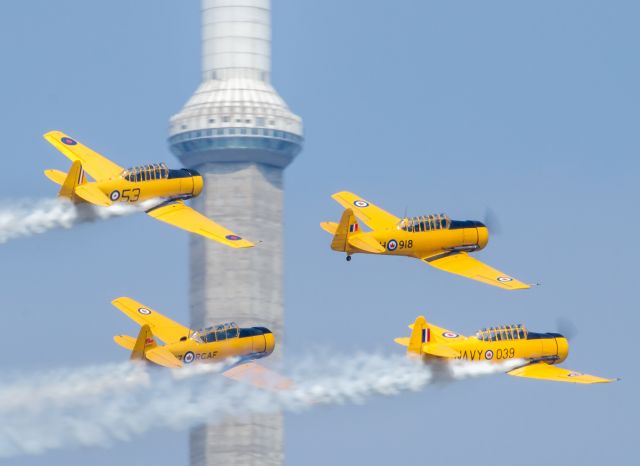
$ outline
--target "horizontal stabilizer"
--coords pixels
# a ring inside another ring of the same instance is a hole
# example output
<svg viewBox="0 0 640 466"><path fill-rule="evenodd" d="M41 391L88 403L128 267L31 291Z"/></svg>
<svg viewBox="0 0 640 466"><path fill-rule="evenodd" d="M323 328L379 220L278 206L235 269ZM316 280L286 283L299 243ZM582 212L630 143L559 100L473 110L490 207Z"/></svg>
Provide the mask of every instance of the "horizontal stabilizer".
<svg viewBox="0 0 640 466"><path fill-rule="evenodd" d="M394 341L395 342L400 345L407 347L408 347L410 339L409 337L397 337L399 338L395 338Z"/></svg>
<svg viewBox="0 0 640 466"><path fill-rule="evenodd" d="M53 169L49 169L44 171L45 176L55 183L59 185L63 184L67 176L68 175L64 172L59 170Z"/></svg>
<svg viewBox="0 0 640 466"><path fill-rule="evenodd" d="M426 343L422 345L422 351L423 353L439 357L448 358L456 358L460 356L459 352L448 346L440 343Z"/></svg>
<svg viewBox="0 0 640 466"><path fill-rule="evenodd" d="M108 206L112 205L112 203L108 196L101 191L98 186L92 183L86 183L75 188L74 193L81 198L86 201L92 204L99 206Z"/></svg>
<svg viewBox="0 0 640 466"><path fill-rule="evenodd" d="M321 222L320 225L322 229L329 233L333 235L335 234L338 228L338 224L334 222Z"/></svg>
<svg viewBox="0 0 640 466"><path fill-rule="evenodd" d="M145 358L154 363L164 367L171 368L178 368L183 366L182 362L178 359L167 349L163 347L157 347L152 349L145 352Z"/></svg>
<svg viewBox="0 0 640 466"><path fill-rule="evenodd" d="M523 377L563 382L586 384L615 382L618 379L608 379L581 373L540 362L517 368L508 372L509 375Z"/></svg>
<svg viewBox="0 0 640 466"><path fill-rule="evenodd" d="M136 342L136 338L126 335L118 335L113 337L114 341L119 345L124 348L131 351L134 347Z"/></svg>
<svg viewBox="0 0 640 466"><path fill-rule="evenodd" d="M359 249L372 253L381 253L386 250L372 237L365 234L361 234L357 235L348 235L348 243L352 246Z"/></svg>

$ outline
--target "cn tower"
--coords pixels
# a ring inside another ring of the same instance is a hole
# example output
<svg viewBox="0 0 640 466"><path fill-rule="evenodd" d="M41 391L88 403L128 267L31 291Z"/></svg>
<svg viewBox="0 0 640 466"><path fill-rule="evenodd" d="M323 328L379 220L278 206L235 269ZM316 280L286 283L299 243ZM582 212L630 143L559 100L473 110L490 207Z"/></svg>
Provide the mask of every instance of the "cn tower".
<svg viewBox="0 0 640 466"><path fill-rule="evenodd" d="M202 0L202 82L180 112L171 118L169 143L171 150L185 166L197 169L205 179L204 191L193 203L194 208L249 239L263 241L254 248L243 250L233 249L194 235L190 235L190 302L192 327L197 327L235 320L240 326L266 326L276 335L276 355L283 336L283 172L303 147L302 119L293 113L271 85L271 45L270 0ZM191 466L278 465L283 463L283 422L281 413L244 416L194 428L190 433Z"/></svg>

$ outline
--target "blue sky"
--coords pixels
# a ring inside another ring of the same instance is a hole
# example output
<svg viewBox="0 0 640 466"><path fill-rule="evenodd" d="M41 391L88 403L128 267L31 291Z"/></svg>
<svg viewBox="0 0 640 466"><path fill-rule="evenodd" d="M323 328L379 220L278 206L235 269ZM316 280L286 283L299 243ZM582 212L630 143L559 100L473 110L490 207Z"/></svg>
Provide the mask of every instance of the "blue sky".
<svg viewBox="0 0 640 466"><path fill-rule="evenodd" d="M637 135L640 71L637 20L640 8L635 1L445 2L399 0L395 2L273 0L273 82L282 95L306 123L306 148L286 172L286 344L289 357L316 352L402 352L393 341L419 313L439 325L467 334L487 325L520 322L537 331L555 331L557 317L569 318L579 329L564 367L605 376L623 376L619 384L588 387L495 376L369 402L360 406L325 407L286 417L286 464L439 462L531 465L546 457L566 464L631 463L638 404L636 281L640 142ZM0 202L54 196L56 189L41 173L46 168L67 168L67 161L40 137L49 129L63 129L123 165L164 160L177 167L166 146L168 118L180 109L199 81L199 2L39 0L7 3L0 19L0 40L3 167L0 177ZM187 322L187 235L140 215L0 244L0 280L3 300L0 364L6 374L117 361L128 357L110 338L135 327L108 303L124 293ZM433 270L414 260L357 255L350 264L329 249L329 237L317 223L338 218L341 210L329 195L346 188L395 213L416 215L442 211L457 219L481 219L487 206L499 213L503 230L479 257L524 281L541 281L543 287L511 294ZM11 460L16 465L88 464L96 466L141 459L185 466L188 462L186 432L155 431L109 449L80 449Z"/></svg>

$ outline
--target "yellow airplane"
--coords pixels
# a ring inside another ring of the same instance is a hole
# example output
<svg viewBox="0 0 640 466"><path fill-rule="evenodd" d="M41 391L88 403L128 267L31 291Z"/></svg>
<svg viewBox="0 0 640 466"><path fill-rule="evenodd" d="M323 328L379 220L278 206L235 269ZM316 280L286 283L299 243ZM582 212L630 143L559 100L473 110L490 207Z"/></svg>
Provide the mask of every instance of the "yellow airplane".
<svg viewBox="0 0 640 466"><path fill-rule="evenodd" d="M235 248L247 248L255 245L214 222L186 205L183 200L198 196L203 189L203 177L194 169L169 169L164 163L134 167L126 170L74 139L59 131L52 131L44 134L45 139L72 161L72 165L68 173L57 170L45 170L45 175L52 181L61 186L59 196L69 199L77 203L87 202L99 206L109 206L116 202L132 204L153 199L164 199L164 201L145 212L152 217L177 227ZM90 175L96 181L87 181L86 174Z"/></svg>
<svg viewBox="0 0 640 466"><path fill-rule="evenodd" d="M488 243L489 232L485 225L477 221L462 221L452 220L444 214L432 215L401 219L387 212L355 194L344 191L333 194L332 198L345 208L339 223L325 221L320 224L323 229L334 236L330 247L336 251L345 252L347 261L351 261L351 255L357 253L415 257L436 268L508 290L531 288L530 286L489 266L470 256L469 253L483 249ZM369 232L362 231L356 217L373 230Z"/></svg>
<svg viewBox="0 0 640 466"><path fill-rule="evenodd" d="M407 347L407 354L411 357L420 357L426 362L433 360L453 359L473 361L503 362L516 359L526 361L523 365L507 372L509 375L555 381L587 384L611 382L619 379L607 379L569 370L554 365L566 360L568 353L568 339L557 333L540 333L530 332L520 324L486 328L479 331L473 336L467 336L427 323L423 316L419 316L409 327L412 331L410 337L395 338L394 342Z"/></svg>
<svg viewBox="0 0 640 466"><path fill-rule="evenodd" d="M218 363L232 358L237 361L222 374L232 379L252 384L262 388L272 388L281 389L288 388L290 381L253 361L271 355L275 346L275 337L269 329L262 327L240 328L233 322L194 331L170 319L156 311L128 297L121 297L112 301L113 305L141 326L137 339L126 335L114 335L114 342L131 352L131 361L147 361L167 368L178 368L194 363ZM165 345L159 345L156 338L162 341Z"/></svg>

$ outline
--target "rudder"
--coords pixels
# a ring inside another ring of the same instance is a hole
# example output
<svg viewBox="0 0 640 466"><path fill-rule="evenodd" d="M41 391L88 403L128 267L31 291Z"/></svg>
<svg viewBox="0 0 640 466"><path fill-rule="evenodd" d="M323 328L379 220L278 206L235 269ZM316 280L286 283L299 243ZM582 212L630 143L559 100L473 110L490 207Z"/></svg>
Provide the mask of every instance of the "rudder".
<svg viewBox="0 0 640 466"><path fill-rule="evenodd" d="M146 360L145 355L146 351L156 348L158 346L153 337L153 335L149 325L145 324L141 328L132 351L131 355L130 360Z"/></svg>
<svg viewBox="0 0 640 466"><path fill-rule="evenodd" d="M359 225L351 209L345 209L335 231L331 246L333 250L344 252L349 252L349 245L348 238L350 234L358 232L360 230Z"/></svg>
<svg viewBox="0 0 640 466"><path fill-rule="evenodd" d="M58 196L68 198L74 200L77 198L75 191L76 187L86 183L86 178L84 170L80 161L77 160L72 163L71 167L62 184Z"/></svg>
<svg viewBox="0 0 640 466"><path fill-rule="evenodd" d="M423 353L422 349L424 344L430 342L430 330L427 324L425 317L419 315L416 319L412 327L412 331L407 349L407 353L419 355Z"/></svg>

